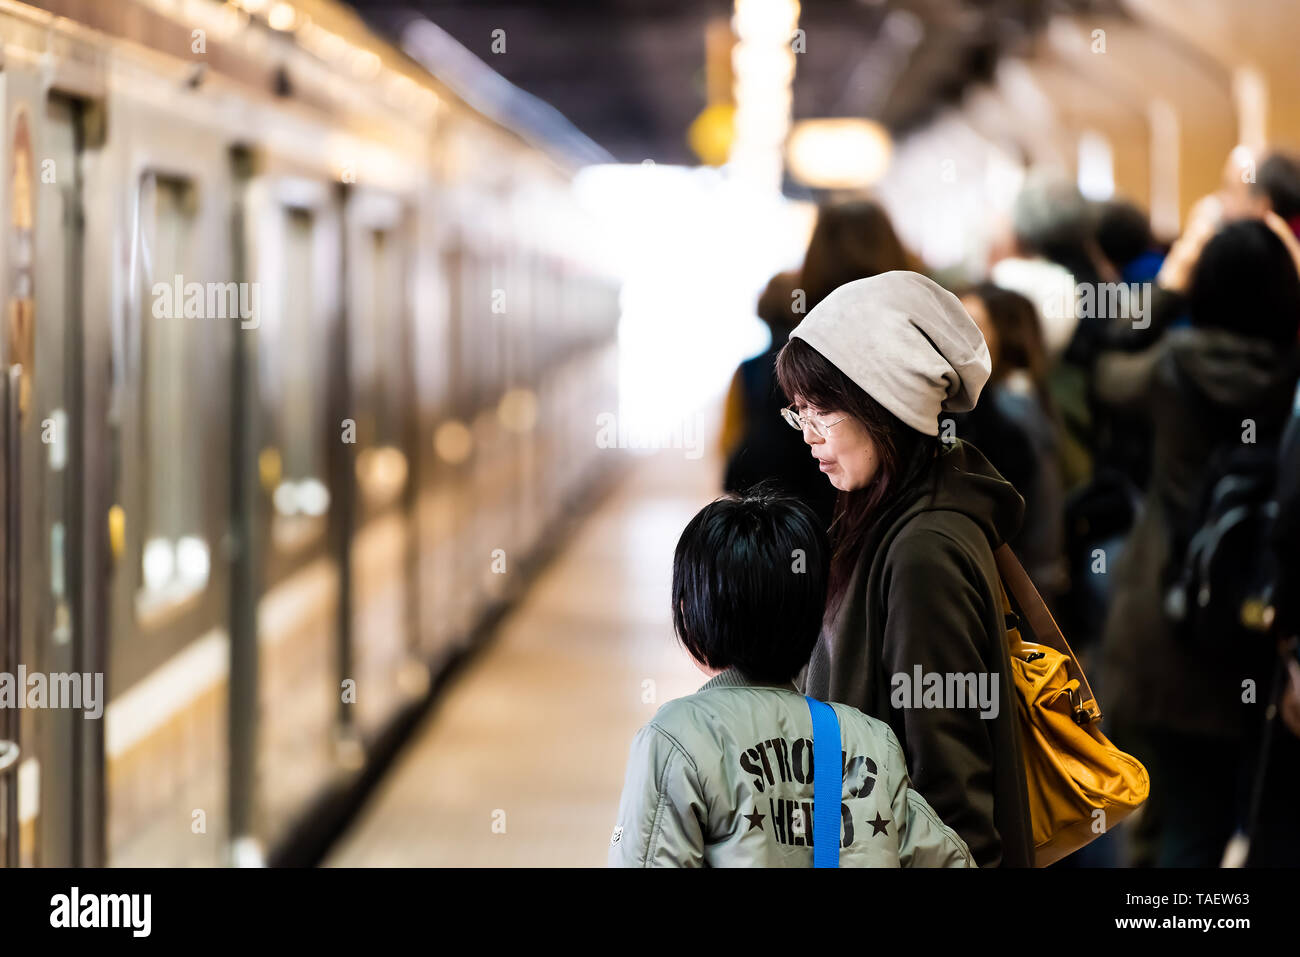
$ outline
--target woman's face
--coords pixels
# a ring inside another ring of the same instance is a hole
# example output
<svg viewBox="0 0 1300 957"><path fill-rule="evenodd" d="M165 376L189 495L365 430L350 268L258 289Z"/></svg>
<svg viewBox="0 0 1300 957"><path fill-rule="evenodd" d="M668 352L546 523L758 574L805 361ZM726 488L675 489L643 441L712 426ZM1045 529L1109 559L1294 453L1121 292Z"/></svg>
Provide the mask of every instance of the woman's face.
<svg viewBox="0 0 1300 957"><path fill-rule="evenodd" d="M810 425L803 429L804 441L810 446L812 454L819 460L821 470L835 488L845 492L865 488L877 474L879 463L876 447L865 427L859 420L835 410L823 410L807 406L797 399L794 407L807 419L812 416L824 424L835 423L826 430L826 437L818 435Z"/></svg>

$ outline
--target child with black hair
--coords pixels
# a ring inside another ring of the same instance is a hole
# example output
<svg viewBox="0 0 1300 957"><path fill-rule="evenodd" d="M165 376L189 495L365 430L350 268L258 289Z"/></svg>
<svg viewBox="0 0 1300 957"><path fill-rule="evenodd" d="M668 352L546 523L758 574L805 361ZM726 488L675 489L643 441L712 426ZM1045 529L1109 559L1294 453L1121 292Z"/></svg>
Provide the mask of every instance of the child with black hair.
<svg viewBox="0 0 1300 957"><path fill-rule="evenodd" d="M675 632L699 668L712 677L697 693L665 704L634 739L608 858L611 866L748 866L809 867L813 865L814 748L810 707L792 681L810 657L825 611L829 557L827 538L809 507L798 500L761 491L717 500L700 511L684 529L674 557L672 595ZM976 867L967 845L910 785L902 748L889 726L846 705L834 704L840 732L839 801L839 866Z"/></svg>

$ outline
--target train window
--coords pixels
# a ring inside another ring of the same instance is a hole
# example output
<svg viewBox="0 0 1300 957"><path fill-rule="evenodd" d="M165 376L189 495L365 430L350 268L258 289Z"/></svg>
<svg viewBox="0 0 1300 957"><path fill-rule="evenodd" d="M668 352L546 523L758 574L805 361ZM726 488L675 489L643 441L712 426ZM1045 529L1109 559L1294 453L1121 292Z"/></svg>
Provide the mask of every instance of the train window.
<svg viewBox="0 0 1300 957"><path fill-rule="evenodd" d="M199 380L197 365L202 352L195 338L204 325L186 317L174 287L197 279L198 252L195 234L198 201L196 188L186 180L152 175L143 179L139 202L140 258L145 278L141 320L143 463L141 586L138 603L144 609L181 600L206 588L210 569L210 549L203 532L206 477L202 465L203 407L195 385Z"/></svg>
<svg viewBox="0 0 1300 957"><path fill-rule="evenodd" d="M320 365L324 358L323 350L312 346L321 340L315 215L309 210L289 206L283 210L280 277L284 284L277 290L275 318L270 327L270 349L265 350L265 393L274 410L270 417L275 444L264 449L258 463L264 485L272 491L273 516L270 536L277 547L290 551L318 538L330 500L325 480L324 452L321 441L325 399Z"/></svg>
<svg viewBox="0 0 1300 957"><path fill-rule="evenodd" d="M358 337L356 355L363 366L357 370L359 382L365 387L368 409L372 416L369 437L374 444L388 444L397 440L396 430L401 398L394 394L395 377L388 374L400 354L401 290L398 243L389 230L370 230L367 235L364 267L357 279L361 285L363 330Z"/></svg>
<svg viewBox="0 0 1300 957"><path fill-rule="evenodd" d="M400 448L403 440L405 364L408 360L403 337L404 297L401 242L394 230L372 229L363 233L359 266L355 274L358 307L352 345L359 408L357 476L363 498L377 506L392 500L405 484L408 463Z"/></svg>

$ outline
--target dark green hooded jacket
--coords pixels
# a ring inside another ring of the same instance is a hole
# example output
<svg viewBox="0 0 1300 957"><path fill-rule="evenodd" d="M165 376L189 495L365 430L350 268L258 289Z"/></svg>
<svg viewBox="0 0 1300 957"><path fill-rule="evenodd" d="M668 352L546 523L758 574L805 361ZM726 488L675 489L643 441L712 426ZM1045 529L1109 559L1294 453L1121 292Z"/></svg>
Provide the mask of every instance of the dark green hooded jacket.
<svg viewBox="0 0 1300 957"><path fill-rule="evenodd" d="M915 787L943 820L963 838L980 866L1032 866L1032 839L1016 701L1013 692L997 572L992 550L1017 532L1023 517L1024 501L975 447L958 441L944 448L933 481L902 494L877 519L859 556L842 601L832 609L801 683L804 692L817 698L845 703L889 724L902 745ZM997 693L996 717L968 702L959 708L955 699L928 703L915 688L918 667L920 676L983 675Z"/></svg>

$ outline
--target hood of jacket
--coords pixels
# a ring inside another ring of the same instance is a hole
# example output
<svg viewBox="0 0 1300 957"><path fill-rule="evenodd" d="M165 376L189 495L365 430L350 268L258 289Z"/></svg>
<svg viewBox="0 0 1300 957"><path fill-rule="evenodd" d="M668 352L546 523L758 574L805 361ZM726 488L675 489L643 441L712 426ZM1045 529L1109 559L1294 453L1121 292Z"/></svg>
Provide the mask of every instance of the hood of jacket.
<svg viewBox="0 0 1300 957"><path fill-rule="evenodd" d="M1217 329L1179 329L1170 332L1169 349L1172 365L1184 382L1216 407L1249 408L1263 403L1273 406L1275 397L1288 392L1295 376L1296 350L1283 350L1268 342Z"/></svg>
<svg viewBox="0 0 1300 957"><path fill-rule="evenodd" d="M1024 515L1024 500L1014 487L1002 477L975 446L958 440L944 446L932 480L905 492L886 512L877 523L878 534L888 538L890 531L900 528L921 512L939 510L955 511L968 517L982 530L992 549L1009 540L1020 530Z"/></svg>

